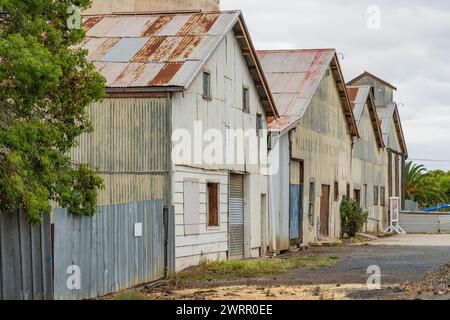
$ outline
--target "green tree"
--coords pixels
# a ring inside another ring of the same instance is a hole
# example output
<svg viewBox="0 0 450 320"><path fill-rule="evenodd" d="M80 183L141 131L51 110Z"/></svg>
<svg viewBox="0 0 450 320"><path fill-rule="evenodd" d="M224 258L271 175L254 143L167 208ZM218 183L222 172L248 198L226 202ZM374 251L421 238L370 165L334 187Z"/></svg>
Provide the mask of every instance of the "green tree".
<svg viewBox="0 0 450 320"><path fill-rule="evenodd" d="M74 4L85 10L90 4L90 0L71 1L67 0L0 0L1 15L0 28L0 205L0 212L17 212L22 209L27 215L30 222L39 223L43 212L49 212L51 208L49 202L52 200L69 209L72 214L90 216L94 214L98 191L104 184L95 169L86 164L73 163L68 155L69 150L75 146L77 137L92 130L86 111L87 105L104 97L104 79L86 59L87 53L78 47L85 34L81 28L68 28L68 8Z"/></svg>
<svg viewBox="0 0 450 320"><path fill-rule="evenodd" d="M415 164L411 161L406 163L405 169L406 193L406 197L411 200L415 200L415 198L419 195L421 191L420 189L424 175L426 171L424 165L419 164Z"/></svg>

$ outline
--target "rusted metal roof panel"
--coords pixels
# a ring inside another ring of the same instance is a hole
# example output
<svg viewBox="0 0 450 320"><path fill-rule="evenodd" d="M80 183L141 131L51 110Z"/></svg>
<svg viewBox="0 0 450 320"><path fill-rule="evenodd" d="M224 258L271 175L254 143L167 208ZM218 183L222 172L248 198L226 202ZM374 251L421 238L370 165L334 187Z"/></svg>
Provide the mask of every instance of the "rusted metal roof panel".
<svg viewBox="0 0 450 320"><path fill-rule="evenodd" d="M281 124L289 126L288 120L295 120L302 118L313 95L335 54L335 49L306 49L304 50L259 51L258 55L280 114L284 116L282 121L274 124L273 128L281 128Z"/></svg>
<svg viewBox="0 0 450 320"><path fill-rule="evenodd" d="M94 63L107 80L107 86L113 88L164 86L186 87L219 44L236 23L240 15L240 11L223 11L221 12L174 13L139 15L118 15L92 16L85 19L87 34L87 39L81 47L88 50L88 60Z"/></svg>

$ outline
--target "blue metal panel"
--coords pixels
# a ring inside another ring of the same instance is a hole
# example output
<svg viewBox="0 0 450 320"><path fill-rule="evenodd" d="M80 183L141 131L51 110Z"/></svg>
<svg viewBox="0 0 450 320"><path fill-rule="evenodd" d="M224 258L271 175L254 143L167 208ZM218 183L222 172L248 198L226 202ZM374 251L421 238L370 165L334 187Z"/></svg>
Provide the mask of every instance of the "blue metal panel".
<svg viewBox="0 0 450 320"><path fill-rule="evenodd" d="M128 62L145 44L149 39L147 38L122 38L115 46L100 59L101 61L116 62Z"/></svg>
<svg viewBox="0 0 450 320"><path fill-rule="evenodd" d="M68 214L66 210L60 209L55 209L55 289L54 299L84 299L97 297L159 279L164 277L164 247L163 224L163 202L159 200L97 207L97 213L92 217L78 217ZM66 281L71 274L67 274L68 267L74 265L79 266L81 273L81 289L67 288ZM142 223L142 236L134 237L134 223Z"/></svg>
<svg viewBox="0 0 450 320"><path fill-rule="evenodd" d="M290 232L290 239L292 240L297 239L301 239L302 219L302 186L300 185L291 184L290 187L290 211L289 209L290 214L289 218L290 218L289 228Z"/></svg>

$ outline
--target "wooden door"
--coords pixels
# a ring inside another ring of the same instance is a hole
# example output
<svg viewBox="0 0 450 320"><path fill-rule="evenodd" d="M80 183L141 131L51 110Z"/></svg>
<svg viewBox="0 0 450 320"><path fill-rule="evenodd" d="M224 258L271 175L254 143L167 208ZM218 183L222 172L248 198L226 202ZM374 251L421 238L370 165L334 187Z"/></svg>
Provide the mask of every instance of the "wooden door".
<svg viewBox="0 0 450 320"><path fill-rule="evenodd" d="M326 237L330 236L329 235L329 215L330 207L329 203L330 193L330 186L328 185L322 185L321 207L320 210L320 232L321 236Z"/></svg>

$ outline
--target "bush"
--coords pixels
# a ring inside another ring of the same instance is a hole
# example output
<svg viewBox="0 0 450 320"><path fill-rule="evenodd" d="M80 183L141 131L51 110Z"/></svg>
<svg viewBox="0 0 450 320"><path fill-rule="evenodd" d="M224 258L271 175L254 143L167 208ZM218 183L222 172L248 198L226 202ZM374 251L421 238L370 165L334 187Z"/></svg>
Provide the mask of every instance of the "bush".
<svg viewBox="0 0 450 320"><path fill-rule="evenodd" d="M344 197L341 203L340 209L341 219L341 235L347 234L348 237L354 237L357 232L361 231L364 224L367 220L368 214L363 211L356 202L346 197Z"/></svg>

